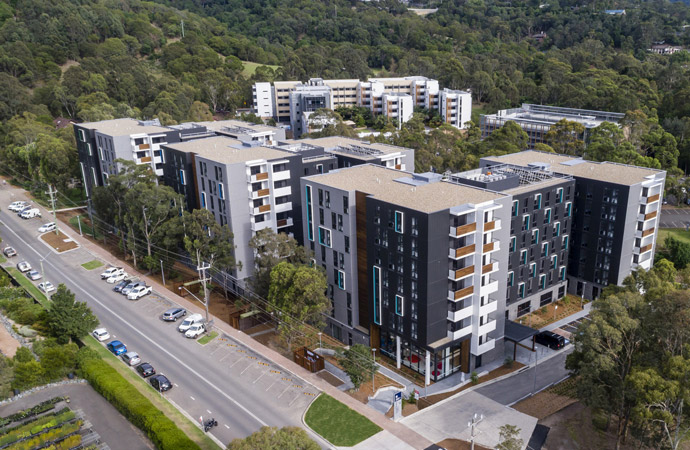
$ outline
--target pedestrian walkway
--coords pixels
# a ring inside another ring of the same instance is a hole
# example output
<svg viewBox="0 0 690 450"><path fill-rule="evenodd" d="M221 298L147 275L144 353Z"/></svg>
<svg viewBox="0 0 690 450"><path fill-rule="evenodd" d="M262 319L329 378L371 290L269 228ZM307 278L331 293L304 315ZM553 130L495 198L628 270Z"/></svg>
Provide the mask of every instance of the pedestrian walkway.
<svg viewBox="0 0 690 450"><path fill-rule="evenodd" d="M588 315L591 309L592 302L584 304L583 309L571 315L552 323L545 326L539 329L539 331L550 331L568 324L569 323L582 318Z"/></svg>
<svg viewBox="0 0 690 450"><path fill-rule="evenodd" d="M344 382L344 383L336 388L342 391L346 391L354 388L354 384L351 381L349 376L341 369L329 362L329 361L325 360L325 370L332 374Z"/></svg>

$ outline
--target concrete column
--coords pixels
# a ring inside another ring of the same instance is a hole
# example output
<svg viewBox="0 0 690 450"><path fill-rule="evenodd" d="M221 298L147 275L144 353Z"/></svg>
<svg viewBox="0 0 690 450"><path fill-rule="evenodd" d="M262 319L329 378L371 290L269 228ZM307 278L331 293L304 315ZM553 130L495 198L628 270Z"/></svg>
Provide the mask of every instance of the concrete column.
<svg viewBox="0 0 690 450"><path fill-rule="evenodd" d="M430 353L427 349L425 359L425 386L428 386L430 383L430 374L431 368Z"/></svg>
<svg viewBox="0 0 690 450"><path fill-rule="evenodd" d="M396 336L396 365L399 370L401 367L401 341L400 336Z"/></svg>

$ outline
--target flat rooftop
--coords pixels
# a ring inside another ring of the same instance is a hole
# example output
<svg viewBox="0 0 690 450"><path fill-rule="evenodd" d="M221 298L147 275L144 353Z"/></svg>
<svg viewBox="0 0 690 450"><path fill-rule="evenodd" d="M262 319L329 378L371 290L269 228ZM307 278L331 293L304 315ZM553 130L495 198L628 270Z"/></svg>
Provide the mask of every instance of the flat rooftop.
<svg viewBox="0 0 690 450"><path fill-rule="evenodd" d="M234 164L263 159L267 160L282 159L294 155L292 153L272 148L257 146L253 147L249 146L244 146L241 141L224 136L216 136L212 137L184 142L164 145L167 147L179 151L190 153L194 153L204 158L226 164Z"/></svg>
<svg viewBox="0 0 690 450"><path fill-rule="evenodd" d="M216 132L232 132L249 134L254 133L258 133L273 132L277 130L277 128L259 124L237 120L222 120L220 121L194 122L195 124L204 126L209 130Z"/></svg>
<svg viewBox="0 0 690 450"><path fill-rule="evenodd" d="M495 114L491 114L483 116L496 120L507 121L511 120L520 123L547 124L554 124L563 119L580 123L587 128L593 128L601 124L606 121L610 122L617 123L624 117L624 114L612 112L539 105L524 104L519 108L500 110Z"/></svg>
<svg viewBox="0 0 690 450"><path fill-rule="evenodd" d="M358 156L346 151L339 152L337 148L358 147L375 150L366 159L372 159L373 157L388 154L410 151L412 149L387 144L377 143L372 143L358 139L339 136L333 136L329 137L305 139L297 141L321 147L331 152L335 153L339 153L350 156ZM363 154L360 157L368 156Z"/></svg>
<svg viewBox="0 0 690 450"><path fill-rule="evenodd" d="M489 156L481 159L498 163L511 164L526 167L532 164L548 164L548 170L557 173L598 180L624 185L633 185L654 177L665 172L660 170L607 162L594 162L571 156L530 150L501 156Z"/></svg>
<svg viewBox="0 0 690 450"><path fill-rule="evenodd" d="M378 165L364 164L331 172L321 175L310 176L305 178L333 188L348 191L358 191L367 193L376 199L425 213L431 213L467 204L480 204L502 198L504 194L443 181L439 181L416 185L412 185L398 180L413 179L413 174L383 167Z"/></svg>
<svg viewBox="0 0 690 450"><path fill-rule="evenodd" d="M174 131L170 128L159 125L142 125L141 122L135 119L127 118L121 118L119 119L106 120L98 122L83 123L78 125L86 128L95 130L103 134L113 136L127 136L137 134L153 134Z"/></svg>

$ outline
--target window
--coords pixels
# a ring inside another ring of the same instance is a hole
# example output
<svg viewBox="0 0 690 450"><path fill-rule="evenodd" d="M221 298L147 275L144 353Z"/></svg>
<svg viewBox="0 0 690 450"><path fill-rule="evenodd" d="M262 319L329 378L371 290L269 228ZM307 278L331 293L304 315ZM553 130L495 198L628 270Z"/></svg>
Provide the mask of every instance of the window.
<svg viewBox="0 0 690 450"><path fill-rule="evenodd" d="M566 217L570 217L572 214L572 202L567 202L565 206L565 215Z"/></svg>
<svg viewBox="0 0 690 450"><path fill-rule="evenodd" d="M552 268L555 269L557 268L558 262L558 255L553 255L552 258Z"/></svg>
<svg viewBox="0 0 690 450"><path fill-rule="evenodd" d="M339 253L339 262L338 264L341 269L345 268L344 267L344 255L343 253Z"/></svg>
<svg viewBox="0 0 690 450"><path fill-rule="evenodd" d="M342 231L343 229L343 216L339 214L337 216L337 227L338 231Z"/></svg>
<svg viewBox="0 0 690 450"><path fill-rule="evenodd" d="M554 236L560 236L561 225L560 222L556 222L554 225Z"/></svg>
<svg viewBox="0 0 690 450"><path fill-rule="evenodd" d="M78 129L78 133L79 139L81 142L86 142L85 134L83 130L82 129Z"/></svg>
<svg viewBox="0 0 690 450"><path fill-rule="evenodd" d="M540 229L536 228L533 230L532 237L532 244L538 244L539 242L539 230Z"/></svg>
<svg viewBox="0 0 690 450"><path fill-rule="evenodd" d="M218 183L218 196L220 199L224 199L224 194L223 185L222 183Z"/></svg>
<svg viewBox="0 0 690 450"><path fill-rule="evenodd" d="M333 250L333 263L337 268L338 260L338 252L335 250Z"/></svg>
<svg viewBox="0 0 690 450"><path fill-rule="evenodd" d="M398 233L403 233L403 216L404 218L403 212L397 211L395 211L394 216L394 230Z"/></svg>
<svg viewBox="0 0 690 450"><path fill-rule="evenodd" d="M312 188L308 184L305 188L306 205L307 221L307 234L308 240L312 241L314 240L313 231L313 222L312 199Z"/></svg>
<svg viewBox="0 0 690 450"><path fill-rule="evenodd" d="M507 282L509 287L512 287L514 284L514 273L515 272L511 271L508 273L508 277Z"/></svg>
<svg viewBox="0 0 690 450"><path fill-rule="evenodd" d="M559 278L561 281L565 280L566 276L566 268L563 266L562 265L559 272L560 272Z"/></svg>
<svg viewBox="0 0 690 450"><path fill-rule="evenodd" d="M539 278L539 283L540 289L544 289L546 286L546 275L542 274Z"/></svg>
<svg viewBox="0 0 690 450"><path fill-rule="evenodd" d="M533 207L536 209L541 209L542 203L542 194L536 194L534 197L535 206Z"/></svg>
<svg viewBox="0 0 690 450"><path fill-rule="evenodd" d="M373 275L372 273L373 281L373 313L374 315L373 320L375 324L381 325L381 269L377 266L373 266Z"/></svg>
<svg viewBox="0 0 690 450"><path fill-rule="evenodd" d="M522 264L526 264L527 262L527 250L521 250L520 257L521 262Z"/></svg>
<svg viewBox="0 0 690 450"><path fill-rule="evenodd" d="M548 242L544 242L542 247L543 255L546 256L548 255L549 251L549 246Z"/></svg>
<svg viewBox="0 0 690 450"><path fill-rule="evenodd" d="M545 210L545 214L544 223L547 224L551 223L551 209L549 208Z"/></svg>
<svg viewBox="0 0 690 450"><path fill-rule="evenodd" d="M525 296L525 283L521 282L518 286L518 294L520 298L524 298Z"/></svg>
<svg viewBox="0 0 690 450"><path fill-rule="evenodd" d="M563 235L562 245L564 250L566 250L568 249L569 241L569 237L570 236L566 235L564 237Z"/></svg>
<svg viewBox="0 0 690 450"><path fill-rule="evenodd" d="M103 152L103 149L99 147L99 152L100 158L101 160L105 160Z"/></svg>
<svg viewBox="0 0 690 450"><path fill-rule="evenodd" d="M325 191L325 206L326 208L330 208L330 193L329 191Z"/></svg>
<svg viewBox="0 0 690 450"><path fill-rule="evenodd" d="M337 228L336 223L336 214L337 213L333 212L331 214L331 227L332 229L336 229Z"/></svg>
<svg viewBox="0 0 690 450"><path fill-rule="evenodd" d="M344 236L345 252L346 253L350 253L350 240L349 236Z"/></svg>
<svg viewBox="0 0 690 450"><path fill-rule="evenodd" d="M344 197L343 195L343 213L346 215L350 214L349 213L349 198L346 194Z"/></svg>
<svg viewBox="0 0 690 450"><path fill-rule="evenodd" d="M202 208L207 208L206 201L206 194L207 193L203 192L201 194L201 204Z"/></svg>
<svg viewBox="0 0 690 450"><path fill-rule="evenodd" d="M92 148L90 143L85 144L87 145L88 155L91 156L92 156Z"/></svg>
<svg viewBox="0 0 690 450"><path fill-rule="evenodd" d="M404 299L401 295L396 295L395 298L395 313L399 316L403 316L404 310Z"/></svg>
<svg viewBox="0 0 690 450"><path fill-rule="evenodd" d="M317 164L316 167L316 172L319 174L323 174L323 165L321 164Z"/></svg>
<svg viewBox="0 0 690 450"><path fill-rule="evenodd" d="M518 200L514 200L513 203L512 212L512 216L517 217L518 215L519 206L519 202Z"/></svg>
<svg viewBox="0 0 690 450"><path fill-rule="evenodd" d="M323 206L323 191L322 189L318 189L318 196L319 206Z"/></svg>
<svg viewBox="0 0 690 450"><path fill-rule="evenodd" d="M514 236L512 236L510 242L510 251L512 252L516 250L516 237Z"/></svg>
<svg viewBox="0 0 690 450"><path fill-rule="evenodd" d="M563 188L558 188L556 192L556 201L557 203L561 203L563 200Z"/></svg>
<svg viewBox="0 0 690 450"><path fill-rule="evenodd" d="M180 170L179 172L180 180L181 185L186 185L186 179L184 170Z"/></svg>
<svg viewBox="0 0 690 450"><path fill-rule="evenodd" d="M344 290L345 290L345 272L341 270L337 270L337 285L339 289Z"/></svg>
<svg viewBox="0 0 690 450"><path fill-rule="evenodd" d="M527 214L523 216L523 231L526 231L530 229L530 216Z"/></svg>
<svg viewBox="0 0 690 450"><path fill-rule="evenodd" d="M530 274L532 278L536 277L537 273L536 267L536 263L532 262L534 263L530 263Z"/></svg>
<svg viewBox="0 0 690 450"><path fill-rule="evenodd" d="M319 243L322 245L330 248L331 246L331 230L324 228L320 226L319 229Z"/></svg>

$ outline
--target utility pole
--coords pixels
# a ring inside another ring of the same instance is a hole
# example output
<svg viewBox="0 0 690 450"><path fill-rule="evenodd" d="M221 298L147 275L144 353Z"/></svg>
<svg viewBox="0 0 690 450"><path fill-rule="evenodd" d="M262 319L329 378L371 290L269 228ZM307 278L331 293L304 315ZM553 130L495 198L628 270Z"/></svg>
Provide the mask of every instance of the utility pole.
<svg viewBox="0 0 690 450"><path fill-rule="evenodd" d="M197 266L197 270L200 274L199 275L204 291L204 303L206 314L206 323L210 322L209 321L209 294L207 284L211 279L206 277L206 271L210 269L210 265L206 263L202 263L202 266Z"/></svg>
<svg viewBox="0 0 690 450"><path fill-rule="evenodd" d="M181 33L183 39L185 35L184 32L184 20L181 20Z"/></svg>
<svg viewBox="0 0 690 450"><path fill-rule="evenodd" d="M49 190L47 193L50 195L50 199L55 226L56 226L55 231L56 235L59 234L59 229L58 231L57 223L55 205L56 199L54 196L58 191L53 189L52 185L48 184Z"/></svg>

